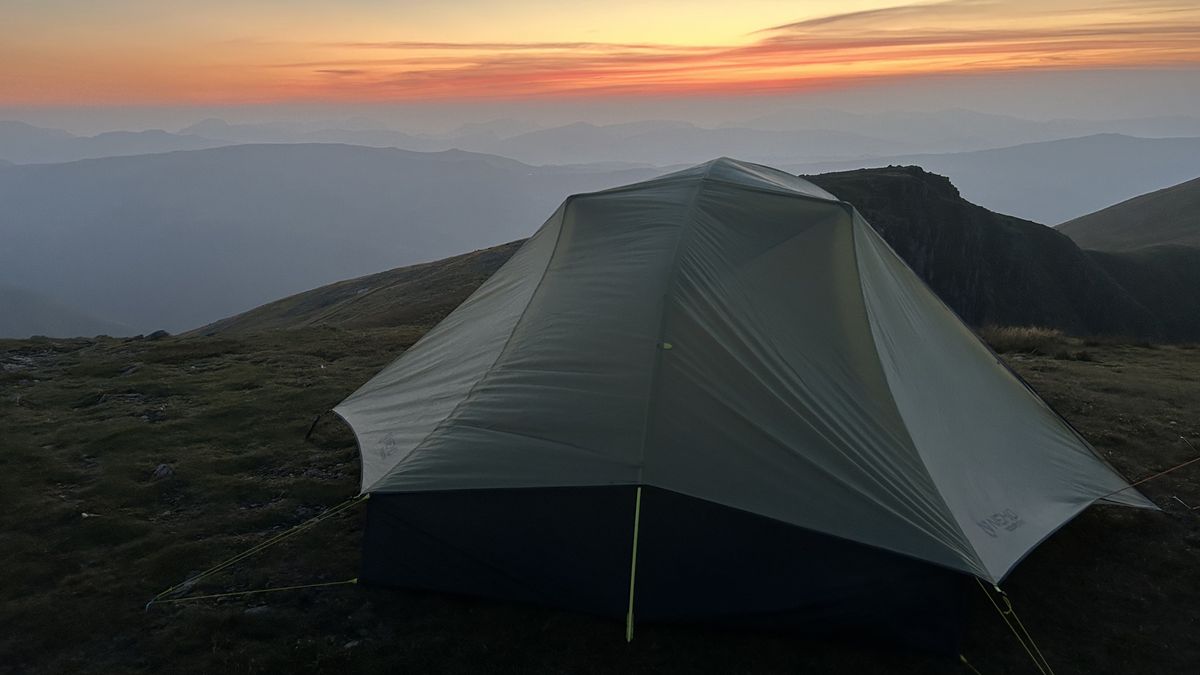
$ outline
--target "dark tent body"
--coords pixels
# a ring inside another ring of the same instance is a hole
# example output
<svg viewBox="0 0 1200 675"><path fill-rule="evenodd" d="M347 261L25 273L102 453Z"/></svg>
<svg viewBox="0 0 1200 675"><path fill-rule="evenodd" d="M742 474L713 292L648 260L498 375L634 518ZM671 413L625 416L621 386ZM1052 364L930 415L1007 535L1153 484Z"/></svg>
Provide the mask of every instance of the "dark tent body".
<svg viewBox="0 0 1200 675"><path fill-rule="evenodd" d="M944 644L971 576L997 583L1041 541L1097 500L1152 509L1076 432L1000 362L918 278L852 207L806 181L765 167L722 159L639 184L569 198L507 264L426 336L335 409L356 432L363 462L362 491L369 494L362 581L525 601L641 621L686 620L827 628L843 625L930 645Z"/></svg>

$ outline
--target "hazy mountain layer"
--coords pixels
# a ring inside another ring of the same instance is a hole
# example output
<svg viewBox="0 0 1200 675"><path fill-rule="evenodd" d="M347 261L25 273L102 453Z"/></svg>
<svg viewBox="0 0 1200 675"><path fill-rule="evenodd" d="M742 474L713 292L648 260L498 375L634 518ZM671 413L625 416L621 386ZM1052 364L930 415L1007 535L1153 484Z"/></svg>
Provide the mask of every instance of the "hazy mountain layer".
<svg viewBox="0 0 1200 675"><path fill-rule="evenodd" d="M159 329L182 331L277 298L333 281L518 238L534 231L567 195L642 180L658 173L653 170L592 170L586 167L533 167L505 158L460 152L420 153L339 145L280 145L240 145L208 150L92 160L63 164L14 166L0 171L0 239L0 283L32 288L144 332Z"/></svg>
<svg viewBox="0 0 1200 675"><path fill-rule="evenodd" d="M0 165L6 161L18 164L68 162L83 159L144 154L180 150L201 149L229 145L227 141L209 139L196 135L171 133L159 130L105 132L94 136L77 136L61 130L43 128L19 122L0 120Z"/></svg>
<svg viewBox="0 0 1200 675"><path fill-rule="evenodd" d="M789 109L745 120L733 126L783 131L824 129L858 133L919 146L926 152L955 152L1009 146L1106 133L1116 133L1149 138L1167 137L1200 136L1200 118L1188 116L1166 116L1105 120L1062 119L1034 120L1008 115L986 113L965 109L949 109L934 111L907 111L885 110L863 113L810 107Z"/></svg>
<svg viewBox="0 0 1200 675"><path fill-rule="evenodd" d="M229 123L220 119L204 119L173 134L162 131L110 132L88 138L16 122L0 122L0 159L12 155L18 163L49 162L247 143L337 143L427 151L454 149L502 155L537 164L613 162L665 165L698 163L722 154L770 164L792 164L921 153L954 153L1107 133L1153 138L1200 136L1200 118L1184 116L1105 120L1056 119L1038 120L959 109L928 111L877 110L866 113L814 107L795 107L710 127L672 119L603 124L583 122L541 127L527 120L504 119L465 125L444 133L423 133L388 127L385 120L355 119L336 121Z"/></svg>
<svg viewBox="0 0 1200 675"><path fill-rule="evenodd" d="M0 286L0 338L24 338L34 335L57 337L95 336L99 335L126 336L136 332L128 326L95 317L41 294L18 288Z"/></svg>
<svg viewBox="0 0 1200 675"><path fill-rule="evenodd" d="M1163 244L1176 244L1200 246L1200 177L1189 181L1131 199L1062 224L1057 228L1069 236L1083 248L1110 251L1122 251Z"/></svg>

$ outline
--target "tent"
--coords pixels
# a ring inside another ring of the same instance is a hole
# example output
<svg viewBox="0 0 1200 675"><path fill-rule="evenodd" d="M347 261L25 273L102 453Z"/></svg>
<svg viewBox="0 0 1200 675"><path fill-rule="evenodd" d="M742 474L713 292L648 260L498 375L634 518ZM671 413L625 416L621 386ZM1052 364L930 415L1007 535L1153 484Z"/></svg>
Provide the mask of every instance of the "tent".
<svg viewBox="0 0 1200 675"><path fill-rule="evenodd" d="M641 183L569 198L494 276L417 343L335 409L356 433L362 457L362 491L370 494L361 579L366 582L514 599L639 620L698 620L864 626L910 633L954 621L964 579L998 582L1040 542L1095 501L1153 508L943 304L850 205L802 179L761 166L722 159Z"/></svg>

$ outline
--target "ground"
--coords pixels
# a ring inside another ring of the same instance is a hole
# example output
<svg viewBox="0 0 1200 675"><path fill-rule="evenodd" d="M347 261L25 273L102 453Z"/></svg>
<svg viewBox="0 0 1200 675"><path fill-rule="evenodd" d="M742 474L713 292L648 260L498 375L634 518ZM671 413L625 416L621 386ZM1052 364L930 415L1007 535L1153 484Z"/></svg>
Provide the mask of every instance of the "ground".
<svg viewBox="0 0 1200 675"><path fill-rule="evenodd" d="M582 615L434 594L352 586L143 607L159 591L356 495L358 459L350 431L329 415L304 439L314 415L331 407L411 343L425 327L368 330L316 328L234 337L0 341L0 571L0 673L491 672L675 672L968 673L956 659L897 648L807 640L794 635L666 625L639 625L634 643L626 645L620 623ZM1056 673L1194 673L1200 653L1200 507L1200 462L1147 482L1143 488L1163 512L1094 506L1032 553L1004 585ZM995 332L989 337L1010 363L1128 477L1138 480L1200 454L1200 348L1076 340L1052 335ZM192 593L211 593L349 579L356 575L363 510L355 507L196 586ZM983 595L974 593L963 652L980 674L1036 672Z"/></svg>

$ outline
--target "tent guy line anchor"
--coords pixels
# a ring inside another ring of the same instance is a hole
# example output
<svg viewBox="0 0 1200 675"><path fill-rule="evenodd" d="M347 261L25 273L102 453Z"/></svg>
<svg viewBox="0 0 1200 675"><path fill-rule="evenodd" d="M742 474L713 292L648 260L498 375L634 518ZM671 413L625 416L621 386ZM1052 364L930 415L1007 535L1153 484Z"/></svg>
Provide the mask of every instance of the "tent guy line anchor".
<svg viewBox="0 0 1200 675"><path fill-rule="evenodd" d="M1014 607L1006 592L993 583L992 588L1002 601L1005 607L1001 608L987 587L977 576L975 580L992 605L1000 615L1025 651L1041 675L1055 675L1054 671L1035 642L1032 636L1016 614Z"/></svg>
<svg viewBox="0 0 1200 675"><path fill-rule="evenodd" d="M164 600L168 596L184 588L189 588L196 583L290 537L305 531L356 504L369 499L370 493L365 493L343 502L295 526L219 563L195 576L185 580L168 588L152 598L145 606L145 611L149 611L150 607L157 603L176 602L184 600L201 599L200 597ZM244 591L227 594L215 594L210 597L222 597L226 595L244 595L255 591ZM262 589L262 593L276 590L287 590L300 587L287 587L289 588ZM302 587L314 587L318 585L336 585L331 583L308 585ZM344 581L336 584L345 584L350 582Z"/></svg>
<svg viewBox="0 0 1200 675"><path fill-rule="evenodd" d="M1151 481L1197 462L1200 462L1200 453L1198 455L1181 463L1128 484L1124 487L1101 496L1096 501L1102 500L1124 491ZM1195 446L1185 437L1179 434L1178 438L1186 444L1194 451L1196 451ZM1177 498L1173 497L1182 504L1184 503ZM1191 509L1194 507L1187 507Z"/></svg>

